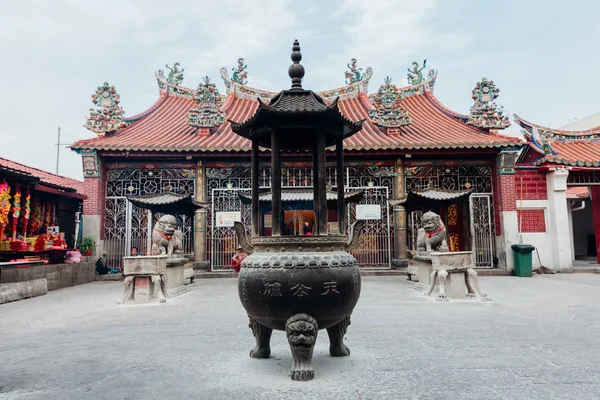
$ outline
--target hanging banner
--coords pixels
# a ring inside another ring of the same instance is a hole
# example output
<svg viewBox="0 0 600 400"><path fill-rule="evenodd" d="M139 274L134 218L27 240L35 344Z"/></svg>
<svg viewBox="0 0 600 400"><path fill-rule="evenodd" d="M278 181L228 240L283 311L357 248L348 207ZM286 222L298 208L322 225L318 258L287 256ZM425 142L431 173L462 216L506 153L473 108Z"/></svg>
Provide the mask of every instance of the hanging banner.
<svg viewBox="0 0 600 400"><path fill-rule="evenodd" d="M356 205L356 220L381 220L381 205L362 205L358 204L360 205Z"/></svg>
<svg viewBox="0 0 600 400"><path fill-rule="evenodd" d="M233 227L235 221L241 222L241 211L236 211L232 212L216 212L216 227Z"/></svg>

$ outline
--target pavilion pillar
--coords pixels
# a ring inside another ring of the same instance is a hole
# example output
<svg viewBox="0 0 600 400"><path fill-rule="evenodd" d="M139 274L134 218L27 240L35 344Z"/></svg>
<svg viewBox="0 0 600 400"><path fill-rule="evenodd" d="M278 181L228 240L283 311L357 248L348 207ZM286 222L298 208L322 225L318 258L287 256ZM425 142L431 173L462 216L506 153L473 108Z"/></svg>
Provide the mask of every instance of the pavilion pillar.
<svg viewBox="0 0 600 400"><path fill-rule="evenodd" d="M338 223L339 234L344 235L346 234L346 220L345 201L344 178L344 163L343 142L343 138L338 138L336 145L336 164L337 186L337 201Z"/></svg>
<svg viewBox="0 0 600 400"><path fill-rule="evenodd" d="M408 267L407 240L407 218L404 206L398 204L393 208L394 222L394 238L395 256L392 263L393 267ZM394 184L394 199L401 200L406 198L404 175L404 171L402 159L398 158L395 163L395 172L396 176Z"/></svg>
<svg viewBox="0 0 600 400"><path fill-rule="evenodd" d="M315 160L314 172L317 176L315 182L315 199L316 231L316 235L327 235L327 215L326 184L326 165L325 142L325 135L317 135L316 145Z"/></svg>
<svg viewBox="0 0 600 400"><path fill-rule="evenodd" d="M207 232L206 228L207 222L207 209L197 209L194 215L194 257L193 268L196 270L210 270L210 263L207 257ZM206 202L207 198L205 180L205 169L202 161L198 161L196 166L195 181L195 191L194 196L196 202Z"/></svg>
<svg viewBox="0 0 600 400"><path fill-rule="evenodd" d="M252 139L251 169L251 173L252 185L251 189L252 203L252 237L256 237L260 235L259 226L260 221L259 204L259 148L258 139Z"/></svg>
<svg viewBox="0 0 600 400"><path fill-rule="evenodd" d="M281 207L282 203L281 198L281 167L279 139L275 130L271 130L271 153L272 175L271 189L272 195L272 236L281 236L282 216L282 212Z"/></svg>

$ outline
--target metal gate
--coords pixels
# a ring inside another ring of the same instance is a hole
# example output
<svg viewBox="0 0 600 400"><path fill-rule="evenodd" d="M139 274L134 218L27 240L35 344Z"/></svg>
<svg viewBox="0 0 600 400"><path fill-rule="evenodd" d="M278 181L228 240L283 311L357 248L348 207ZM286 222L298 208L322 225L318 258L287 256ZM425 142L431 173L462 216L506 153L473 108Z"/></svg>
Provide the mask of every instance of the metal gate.
<svg viewBox="0 0 600 400"><path fill-rule="evenodd" d="M472 248L474 252L476 267L485 268L493 268L494 264L494 237L492 203L491 194L481 193L474 193L469 198L471 230Z"/></svg>
<svg viewBox="0 0 600 400"><path fill-rule="evenodd" d="M407 225L408 231L408 242L407 247L409 250L416 251L417 247L418 229L421 228L421 224L423 212L422 210L414 210L408 213L408 217Z"/></svg>
<svg viewBox="0 0 600 400"><path fill-rule="evenodd" d="M212 269L230 268L232 264L231 260L239 244L233 226L217 226L217 212L241 212L241 221L250 235L251 225L251 208L242 204L239 198L239 193L250 194L250 189L225 188L212 189L212 207L210 227L210 237L209 258L211 262ZM391 264L391 244L389 208L387 202L389 187L361 187L359 188L347 188L348 191L365 190L365 195L359 204L379 205L381 209L381 220L367 220L357 248L351 252L357 259L361 267L382 267L389 268ZM349 224L356 222L356 204L351 204L348 209Z"/></svg>
<svg viewBox="0 0 600 400"><path fill-rule="evenodd" d="M363 190L365 191L363 198L357 205L379 205L381 218L377 220L373 219L365 220L365 226L357 248L350 253L359 261L360 267L391 268L391 245L392 241L390 229L390 221L389 208L386 201L389 197L389 188L384 186L369 186L367 187L351 187L347 188L348 191ZM356 208L357 204L350 204L348 208L348 220L350 225L356 221Z"/></svg>
<svg viewBox="0 0 600 400"><path fill-rule="evenodd" d="M132 247L136 247L139 254L147 254L151 245L151 229L163 214L150 212L146 210L135 206L124 197L106 197L106 211L104 225L104 252L106 252L104 259L108 267L122 270L122 257L129 255ZM178 228L182 230L183 238L184 253L193 253L193 217L182 215L177 215L178 223ZM148 226L149 217L154 222Z"/></svg>
<svg viewBox="0 0 600 400"><path fill-rule="evenodd" d="M228 188L213 188L211 194L211 202L212 206L211 219L208 224L210 228L210 243L208 256L211 261L212 270L232 267L232 258L239 244L233 226L217 226L217 213L222 212L241 212L241 220L249 235L251 227L251 208L242 204L238 193L250 194L250 189Z"/></svg>

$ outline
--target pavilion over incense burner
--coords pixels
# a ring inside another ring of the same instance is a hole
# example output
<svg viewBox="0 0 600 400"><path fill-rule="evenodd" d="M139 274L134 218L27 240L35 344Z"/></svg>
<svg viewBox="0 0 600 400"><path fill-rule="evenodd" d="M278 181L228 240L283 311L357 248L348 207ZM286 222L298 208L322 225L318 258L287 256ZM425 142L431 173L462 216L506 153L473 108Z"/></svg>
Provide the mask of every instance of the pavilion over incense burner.
<svg viewBox="0 0 600 400"><path fill-rule="evenodd" d="M252 237L248 239L241 223L236 223L236 230L241 244L250 254L242 263L238 287L240 299L250 318L250 326L256 339L256 346L249 354L255 358L268 358L270 354L270 339L273 329L286 331L294 360L291 373L292 380L310 380L315 376L310 362L319 329L327 329L330 341L330 355L335 356L348 356L350 352L343 342L352 311L360 295L360 276L357 260L347 251L357 244L362 224L361 220L349 229L350 234L346 236L346 201L344 189L343 141L361 129L362 121L356 122L347 119L341 114L336 98L330 105L312 91L303 89L301 83L305 72L301 62L300 44L295 40L291 57L293 63L288 70L293 86L275 96L268 105L261 102L256 112L247 121L231 124L234 132L252 141ZM314 171L314 185L311 199L314 207L315 234L311 236L282 236L283 224L281 170L281 152L311 151ZM271 198L272 226L270 236L260 236L259 161L259 146L270 149L272 169ZM331 146L336 148L338 234L327 234L326 148Z"/></svg>

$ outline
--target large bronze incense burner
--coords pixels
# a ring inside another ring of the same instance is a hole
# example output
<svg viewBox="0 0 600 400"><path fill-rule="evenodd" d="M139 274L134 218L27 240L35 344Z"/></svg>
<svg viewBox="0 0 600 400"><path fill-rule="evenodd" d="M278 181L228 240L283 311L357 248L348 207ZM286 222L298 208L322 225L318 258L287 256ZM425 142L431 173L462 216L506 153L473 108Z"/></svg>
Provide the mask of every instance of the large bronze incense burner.
<svg viewBox="0 0 600 400"><path fill-rule="evenodd" d="M236 230L241 244L250 254L242 263L238 287L240 299L248 314L256 345L249 355L255 358L268 358L270 354L270 339L273 329L285 331L292 351L293 361L291 376L293 380L310 380L315 376L311 363L313 350L319 330L326 329L330 340L330 355L335 356L346 356L351 353L343 341L351 315L360 295L361 283L357 260L347 251L357 244L362 224L355 224L346 235L343 153L343 140L361 129L361 123L348 120L340 113L336 100L328 106L316 93L302 88L301 82L304 75L299 44L295 40L289 74L292 80L292 88L281 92L267 105L261 102L255 114L246 121L232 124L236 133L252 141L252 238L246 238L242 224L236 223ZM281 182L281 152L310 151L314 168L313 195L315 235L310 236L282 236L283 221ZM270 149L272 174L271 199L271 236L262 236L259 203L259 146ZM336 147L337 225L341 234L328 234L327 192L325 171L326 163L326 147Z"/></svg>

